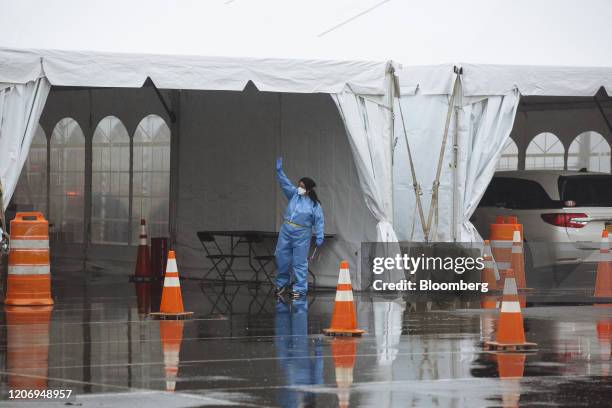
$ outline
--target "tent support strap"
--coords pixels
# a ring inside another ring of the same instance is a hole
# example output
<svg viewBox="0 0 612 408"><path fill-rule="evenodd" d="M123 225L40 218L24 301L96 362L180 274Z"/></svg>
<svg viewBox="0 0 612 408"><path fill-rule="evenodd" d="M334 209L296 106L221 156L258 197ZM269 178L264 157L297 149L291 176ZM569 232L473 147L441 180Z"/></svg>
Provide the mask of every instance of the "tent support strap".
<svg viewBox="0 0 612 408"><path fill-rule="evenodd" d="M426 227L429 233L431 227L433 214L434 216L434 209L437 215L438 208L438 197L442 165L444 161L444 157L452 115L455 108L455 99L458 92L460 80L461 70L460 68L455 67L455 73L456 75L447 113L444 132L438 162L436 176L432 186L432 196ZM437 216L436 218L436 224L437 222Z"/></svg>

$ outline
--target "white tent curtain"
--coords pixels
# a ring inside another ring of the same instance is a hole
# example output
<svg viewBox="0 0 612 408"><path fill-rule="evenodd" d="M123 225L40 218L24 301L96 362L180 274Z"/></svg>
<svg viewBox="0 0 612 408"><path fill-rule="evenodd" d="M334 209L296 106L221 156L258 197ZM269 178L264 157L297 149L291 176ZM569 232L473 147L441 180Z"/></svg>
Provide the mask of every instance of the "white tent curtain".
<svg viewBox="0 0 612 408"><path fill-rule="evenodd" d="M513 91L505 95L458 98L455 111L452 115L440 179L437 225L431 227L430 241L442 241L474 242L482 240L469 220L495 172L495 166L510 135L519 101L519 91ZM442 142L450 95L417 94L403 95L396 103L396 113L401 106L404 120L395 120L395 133L398 141L394 154L394 173L395 227L400 240L411 241L424 241L424 236L416 205L415 196L406 145L406 137L411 148L416 170L416 178L422 189L422 201L424 213L428 213L431 202L432 187L435 180L439 152ZM458 147L457 170L455 175L453 146L456 140ZM454 234L453 219L456 218L456 229ZM453 199L457 206L453 208Z"/></svg>
<svg viewBox="0 0 612 408"><path fill-rule="evenodd" d="M392 224L393 211L391 178L392 174L391 143L391 128L389 108L385 106L383 98L358 95L348 89L341 93L332 95L343 120L349 140L362 190L364 194L366 205L378 222L377 227L377 242L397 242L397 237Z"/></svg>
<svg viewBox="0 0 612 408"><path fill-rule="evenodd" d="M3 202L4 209L6 209L14 191L22 169L28 155L32 139L35 133L46 100L50 90L50 84L44 77L23 84L11 83L0 83L0 180L4 189Z"/></svg>
<svg viewBox="0 0 612 408"><path fill-rule="evenodd" d="M458 138L460 142L458 174L458 181L459 201L461 208L458 222L460 227L458 240L462 242L474 242L482 239L475 228L469 220L476 209L482 197L494 174L496 165L510 136L519 102L518 90L504 96L491 96L484 98L473 98L469 101L464 100L464 104L458 111L459 126L458 131Z"/></svg>

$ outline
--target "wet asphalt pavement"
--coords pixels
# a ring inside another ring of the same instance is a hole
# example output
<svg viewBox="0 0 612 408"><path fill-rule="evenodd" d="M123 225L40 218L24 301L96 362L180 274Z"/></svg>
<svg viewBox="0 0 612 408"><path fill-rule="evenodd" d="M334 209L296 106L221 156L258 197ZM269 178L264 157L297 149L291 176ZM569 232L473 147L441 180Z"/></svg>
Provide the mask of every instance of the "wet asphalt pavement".
<svg viewBox="0 0 612 408"><path fill-rule="evenodd" d="M202 287L195 281L182 281L184 308L196 314L187 321L156 321L146 315L159 304L161 289L158 285L128 283L124 276L66 270L52 281L55 304L52 308L4 308L0 322L0 406L165 407L225 406L334 407L506 407L525 406L608 407L612 406L611 353L612 306L535 301L539 293L528 295L523 311L527 340L538 343L538 351L518 354L483 352L482 342L493 338L498 310L481 308L480 302L463 302L451 299L440 302L416 302L397 297L373 297L368 294L356 294L358 325L368 332L361 338L329 338L320 333L330 322L334 299L334 291L318 292L299 302L278 303L268 286L256 290L253 286ZM36 403L7 401L9 389L70 389L74 395L69 401Z"/></svg>

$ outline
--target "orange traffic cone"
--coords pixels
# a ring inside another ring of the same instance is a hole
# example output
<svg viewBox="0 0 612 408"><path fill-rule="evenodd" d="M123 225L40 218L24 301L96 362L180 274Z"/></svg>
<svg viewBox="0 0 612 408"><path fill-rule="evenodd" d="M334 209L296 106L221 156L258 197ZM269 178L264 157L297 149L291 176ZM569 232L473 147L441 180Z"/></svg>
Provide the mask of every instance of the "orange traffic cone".
<svg viewBox="0 0 612 408"><path fill-rule="evenodd" d="M164 356L164 364L166 376L166 391L175 391L180 359L179 357L183 334L184 321L160 321L160 334L163 354Z"/></svg>
<svg viewBox="0 0 612 408"><path fill-rule="evenodd" d="M174 250L170 250L168 256L168 260L162 293L161 303L160 305L159 312L150 313L150 316L162 319L179 319L187 317L193 314L193 312L185 312L184 309L182 299L179 276L175 254Z"/></svg>
<svg viewBox="0 0 612 408"><path fill-rule="evenodd" d="M600 258L598 263L594 295L594 297L612 297L612 258L610 253L609 238L607 229L604 229L602 233L602 237L600 249Z"/></svg>
<svg viewBox="0 0 612 408"><path fill-rule="evenodd" d="M357 328L356 313L354 302L348 261L341 261L340 266L338 284L330 329L324 329L324 333L328 335L352 335L359 336L366 331Z"/></svg>
<svg viewBox="0 0 612 408"><path fill-rule="evenodd" d="M152 276L150 262L150 257L146 227L146 223L145 219L141 219L140 226L139 244L138 248L136 265L134 275L131 276L131 281L136 282L146 282L152 280Z"/></svg>
<svg viewBox="0 0 612 408"><path fill-rule="evenodd" d="M15 218L11 221L10 244L10 249L8 257L8 268L7 291L4 303L8 305L21 306L27 306L52 305L51 290L48 224L41 212L25 212L16 214Z"/></svg>
<svg viewBox="0 0 612 408"><path fill-rule="evenodd" d="M349 407L350 395L350 388L353 383L353 374L356 356L357 345L355 339L349 338L335 338L331 343L331 349L335 370L335 374L338 391L339 407Z"/></svg>
<svg viewBox="0 0 612 408"><path fill-rule="evenodd" d="M481 283L488 283L488 291L494 291L498 290L495 269L495 263L493 259L489 240L484 240L483 256L484 264L484 268L481 272Z"/></svg>
<svg viewBox="0 0 612 408"><path fill-rule="evenodd" d="M485 347L492 350L516 351L534 349L538 344L526 342L519 298L516 283L512 269L504 271L504 288L501 309L498 321L496 337L496 341L490 342L485 342Z"/></svg>
<svg viewBox="0 0 612 408"><path fill-rule="evenodd" d="M526 355L522 353L514 353L510 354L502 353L496 353L499 377L502 381L502 400L504 408L510 408L519 407L520 395L520 381L524 374L524 370Z"/></svg>
<svg viewBox="0 0 612 408"><path fill-rule="evenodd" d="M52 310L52 306L6 306L5 310L6 316L6 366L8 373L8 388L13 389L36 389L41 390L47 388L49 343L49 328Z"/></svg>

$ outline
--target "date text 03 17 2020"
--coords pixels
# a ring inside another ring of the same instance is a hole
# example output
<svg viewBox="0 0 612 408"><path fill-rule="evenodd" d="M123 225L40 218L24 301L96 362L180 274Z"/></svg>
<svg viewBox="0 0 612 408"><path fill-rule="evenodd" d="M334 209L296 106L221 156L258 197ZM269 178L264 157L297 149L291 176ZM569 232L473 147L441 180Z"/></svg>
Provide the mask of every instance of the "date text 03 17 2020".
<svg viewBox="0 0 612 408"><path fill-rule="evenodd" d="M9 400L63 400L65 401L70 399L74 395L73 390L69 389L33 389L29 390L25 389L9 389L6 398Z"/></svg>

